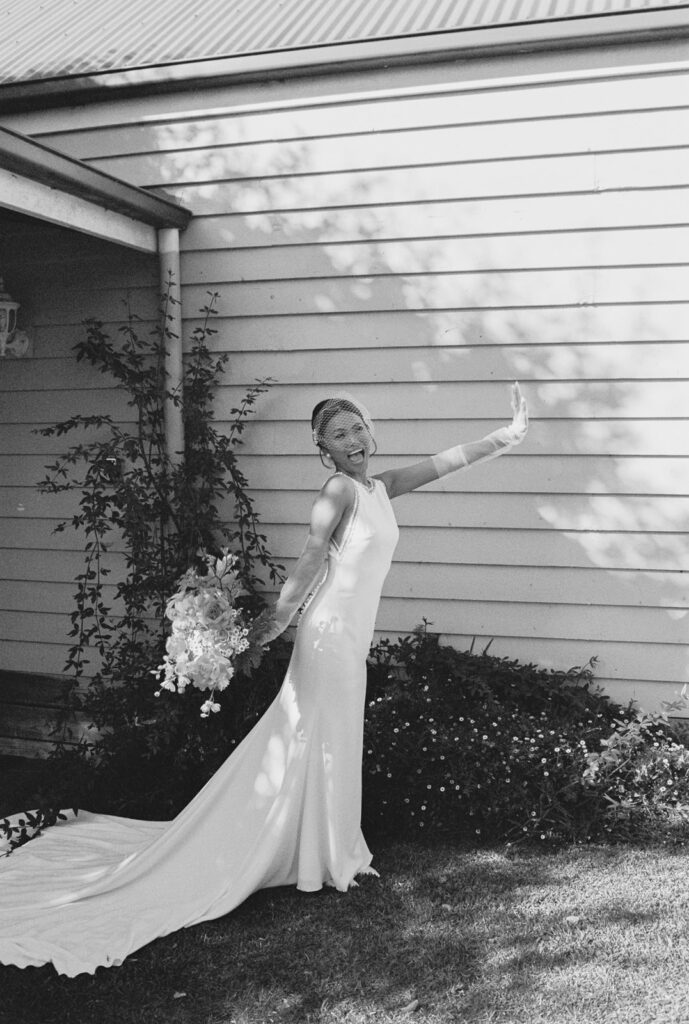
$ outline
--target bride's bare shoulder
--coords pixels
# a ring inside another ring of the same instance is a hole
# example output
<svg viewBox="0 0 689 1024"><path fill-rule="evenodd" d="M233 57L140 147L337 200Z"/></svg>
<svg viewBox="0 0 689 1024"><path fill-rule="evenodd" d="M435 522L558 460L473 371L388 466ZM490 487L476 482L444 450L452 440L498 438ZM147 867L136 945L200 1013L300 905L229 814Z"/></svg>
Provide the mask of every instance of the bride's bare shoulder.
<svg viewBox="0 0 689 1024"><path fill-rule="evenodd" d="M332 475L324 482L318 495L318 498L327 498L341 504L347 504L352 501L356 493L355 484L344 474L337 473Z"/></svg>
<svg viewBox="0 0 689 1024"><path fill-rule="evenodd" d="M324 483L319 493L333 496L340 495L349 495L355 493L355 484L348 476L342 473L335 473L328 478Z"/></svg>

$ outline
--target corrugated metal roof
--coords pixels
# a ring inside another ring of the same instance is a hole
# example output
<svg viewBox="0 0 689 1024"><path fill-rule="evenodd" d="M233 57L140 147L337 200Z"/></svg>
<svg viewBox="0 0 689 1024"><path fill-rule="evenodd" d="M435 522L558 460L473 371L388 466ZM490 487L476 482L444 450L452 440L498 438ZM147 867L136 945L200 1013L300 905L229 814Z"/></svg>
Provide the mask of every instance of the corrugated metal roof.
<svg viewBox="0 0 689 1024"><path fill-rule="evenodd" d="M689 7L672 0L156 0L0 0L0 83L21 82L195 61L355 42L537 22L600 16L646 11Z"/></svg>

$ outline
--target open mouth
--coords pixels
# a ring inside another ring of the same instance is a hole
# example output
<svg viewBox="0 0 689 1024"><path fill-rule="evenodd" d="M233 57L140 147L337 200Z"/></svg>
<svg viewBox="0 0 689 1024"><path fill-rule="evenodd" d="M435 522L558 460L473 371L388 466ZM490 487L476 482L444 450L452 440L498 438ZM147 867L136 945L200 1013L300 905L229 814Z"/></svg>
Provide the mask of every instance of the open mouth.
<svg viewBox="0 0 689 1024"><path fill-rule="evenodd" d="M349 461L356 462L360 462L364 460L365 453L363 449L361 448L355 450L348 453Z"/></svg>

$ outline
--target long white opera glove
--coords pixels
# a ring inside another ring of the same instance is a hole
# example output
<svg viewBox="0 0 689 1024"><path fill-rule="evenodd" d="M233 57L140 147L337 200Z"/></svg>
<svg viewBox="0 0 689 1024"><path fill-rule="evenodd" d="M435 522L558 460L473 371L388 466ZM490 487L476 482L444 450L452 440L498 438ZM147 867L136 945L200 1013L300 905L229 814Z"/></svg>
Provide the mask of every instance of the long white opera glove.
<svg viewBox="0 0 689 1024"><path fill-rule="evenodd" d="M526 435L528 428L528 412L526 400L522 394L518 383L516 381L512 387L511 399L513 412L513 421L508 426L499 428L480 440L457 445L431 457L439 477L463 468L493 459L521 443Z"/></svg>
<svg viewBox="0 0 689 1024"><path fill-rule="evenodd" d="M312 592L325 571L325 552L321 544L315 544L310 537L294 569L283 586L274 608L261 615L255 624L255 635L251 638L257 643L268 644L286 629L297 611Z"/></svg>

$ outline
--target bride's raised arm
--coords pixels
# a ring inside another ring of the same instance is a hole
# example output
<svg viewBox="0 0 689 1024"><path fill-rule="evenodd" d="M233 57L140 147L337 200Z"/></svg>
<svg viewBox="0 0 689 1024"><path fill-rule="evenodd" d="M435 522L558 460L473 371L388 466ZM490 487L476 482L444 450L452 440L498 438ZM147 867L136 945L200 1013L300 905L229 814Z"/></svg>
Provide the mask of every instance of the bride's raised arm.
<svg viewBox="0 0 689 1024"><path fill-rule="evenodd" d="M515 382L512 387L512 400L513 418L511 424L500 428L479 440L454 446L412 465L396 470L388 470L376 475L384 482L390 498L402 495L458 470L496 457L520 443L528 431L528 413L526 400L521 392L519 384Z"/></svg>

